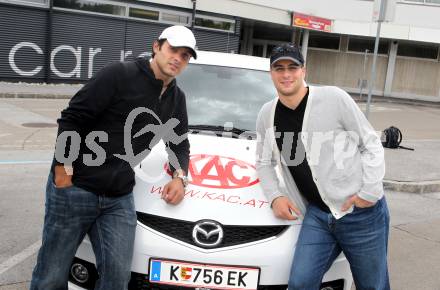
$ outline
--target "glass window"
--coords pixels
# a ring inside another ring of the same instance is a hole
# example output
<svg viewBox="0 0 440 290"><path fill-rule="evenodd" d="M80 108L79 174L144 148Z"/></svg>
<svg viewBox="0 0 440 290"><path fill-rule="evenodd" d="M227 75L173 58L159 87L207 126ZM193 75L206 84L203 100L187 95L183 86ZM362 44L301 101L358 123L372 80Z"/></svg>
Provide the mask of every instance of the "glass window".
<svg viewBox="0 0 440 290"><path fill-rule="evenodd" d="M187 16L175 14L167 13L162 13L162 21L172 22L177 23L184 24L188 24L189 22L189 17Z"/></svg>
<svg viewBox="0 0 440 290"><path fill-rule="evenodd" d="M340 36L336 34L321 33L312 31L310 31L308 47L328 49L336 50L339 50L340 40Z"/></svg>
<svg viewBox="0 0 440 290"><path fill-rule="evenodd" d="M422 58L433 59L437 59L438 57L438 53L439 49L438 45L408 43L400 42L398 46L398 48L397 55L402 56L413 57Z"/></svg>
<svg viewBox="0 0 440 290"><path fill-rule="evenodd" d="M234 32L235 28L235 23L233 22L224 21L220 20L216 20L209 18L196 17L195 20L195 25L201 27L217 29Z"/></svg>
<svg viewBox="0 0 440 290"><path fill-rule="evenodd" d="M143 19L154 20L158 21L159 19L159 12L157 11L143 9L130 7L129 12L129 16L131 17Z"/></svg>
<svg viewBox="0 0 440 290"><path fill-rule="evenodd" d="M374 52L375 40L374 38L366 38L350 37L349 39L348 50L351 51L359 52L363 52L367 49L368 49L370 54ZM379 40L379 44L378 51L379 54L388 54L389 48L389 41L387 40Z"/></svg>
<svg viewBox="0 0 440 290"><path fill-rule="evenodd" d="M255 56L263 57L264 47L264 45L260 44L254 44L253 46L252 55Z"/></svg>
<svg viewBox="0 0 440 290"><path fill-rule="evenodd" d="M271 56L272 52L272 50L276 47L278 46L274 44L268 44L267 47L266 54L266 58L269 58Z"/></svg>
<svg viewBox="0 0 440 290"><path fill-rule="evenodd" d="M435 4L440 4L440 0L426 0L426 3Z"/></svg>
<svg viewBox="0 0 440 290"><path fill-rule="evenodd" d="M125 16L125 7L112 4L93 2L94 1L78 0L54 0L54 6L64 8L94 12L121 16Z"/></svg>
<svg viewBox="0 0 440 290"><path fill-rule="evenodd" d="M185 93L187 104L189 123L191 125L202 125L224 126L226 122L232 122L234 127L255 132L255 121L262 105L272 99L276 92L268 72L248 69L208 65L190 64L184 72L177 77L179 85Z"/></svg>
<svg viewBox="0 0 440 290"><path fill-rule="evenodd" d="M17 0L14 1L14 0L10 2L13 2L25 3L38 4L46 4L50 1L46 0L21 0L17 1Z"/></svg>

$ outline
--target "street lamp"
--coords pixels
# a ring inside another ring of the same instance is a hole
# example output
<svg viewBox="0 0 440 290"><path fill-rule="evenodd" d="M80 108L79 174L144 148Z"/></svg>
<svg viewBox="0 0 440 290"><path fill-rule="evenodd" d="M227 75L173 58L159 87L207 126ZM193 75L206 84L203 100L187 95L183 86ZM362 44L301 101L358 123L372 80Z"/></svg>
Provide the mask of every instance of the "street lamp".
<svg viewBox="0 0 440 290"><path fill-rule="evenodd" d="M196 8L196 4L197 0L191 0L192 4L193 4L192 13L191 29L192 30L194 29L195 23Z"/></svg>

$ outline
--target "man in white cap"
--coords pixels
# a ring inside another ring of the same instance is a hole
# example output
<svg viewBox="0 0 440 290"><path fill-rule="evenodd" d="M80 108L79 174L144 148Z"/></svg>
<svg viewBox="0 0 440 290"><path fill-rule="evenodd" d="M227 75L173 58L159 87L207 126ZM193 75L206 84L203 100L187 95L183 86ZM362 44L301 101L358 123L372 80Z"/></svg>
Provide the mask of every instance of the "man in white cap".
<svg viewBox="0 0 440 290"><path fill-rule="evenodd" d="M132 192L135 182L133 167L135 155L146 155L158 139L151 131L137 137L136 133L149 126L158 126L171 120L175 127L161 126L163 132L159 132L163 138L170 156L170 167L174 177L164 187L162 197L165 202L176 206L183 198L189 159L189 143L186 137L188 126L185 95L176 83L175 77L185 69L191 57L196 58L196 41L192 32L184 26L173 26L165 29L153 45L152 59L140 58L133 61L113 63L103 68L94 76L75 94L58 120L59 125L56 152L46 187L46 206L42 244L32 278L30 290L55 290L66 289L71 265L76 251L83 238L88 235L94 250L99 278L94 289L107 290L126 290L129 281L135 231L137 221ZM140 108L151 115L140 115L132 120L132 130L125 130L125 125L134 111ZM132 159L120 157L127 152L125 140L127 136L131 142ZM60 135L73 133L70 144L62 144ZM70 152L79 152L76 159L68 163L64 157L70 156ZM82 138L77 144L73 138L75 134ZM179 136L180 142L174 142L171 136ZM101 158L90 159L99 154ZM99 133L90 139L91 134Z"/></svg>

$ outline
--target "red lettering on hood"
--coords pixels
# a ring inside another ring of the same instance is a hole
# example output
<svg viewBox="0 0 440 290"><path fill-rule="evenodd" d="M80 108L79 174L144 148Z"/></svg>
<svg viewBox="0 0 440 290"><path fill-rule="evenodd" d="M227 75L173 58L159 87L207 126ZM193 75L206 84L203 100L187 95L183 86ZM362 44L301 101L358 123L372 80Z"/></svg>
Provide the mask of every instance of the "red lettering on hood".
<svg viewBox="0 0 440 290"><path fill-rule="evenodd" d="M195 185L205 187L214 188L233 189L251 186L257 184L259 181L256 175L256 171L255 166L243 161L232 158L215 155L197 154L199 155L191 155L190 160L188 173L189 183ZM167 164L165 164L165 168L170 176L171 173Z"/></svg>

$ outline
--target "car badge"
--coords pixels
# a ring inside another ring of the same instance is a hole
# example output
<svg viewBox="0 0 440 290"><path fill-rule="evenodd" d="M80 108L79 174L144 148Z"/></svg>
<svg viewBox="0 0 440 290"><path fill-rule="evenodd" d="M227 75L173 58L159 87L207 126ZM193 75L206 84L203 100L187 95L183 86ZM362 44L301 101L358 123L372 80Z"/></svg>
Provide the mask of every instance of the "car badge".
<svg viewBox="0 0 440 290"><path fill-rule="evenodd" d="M210 220L204 220L197 222L193 229L192 236L193 240L196 245L206 248L213 248L218 246L222 242L224 235L223 228L218 222Z"/></svg>

